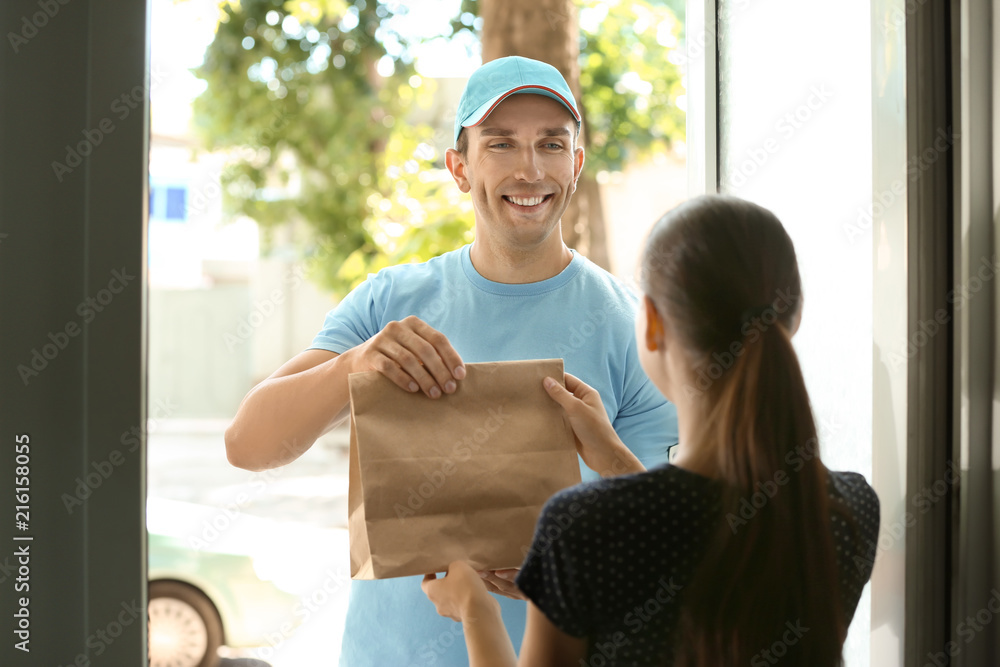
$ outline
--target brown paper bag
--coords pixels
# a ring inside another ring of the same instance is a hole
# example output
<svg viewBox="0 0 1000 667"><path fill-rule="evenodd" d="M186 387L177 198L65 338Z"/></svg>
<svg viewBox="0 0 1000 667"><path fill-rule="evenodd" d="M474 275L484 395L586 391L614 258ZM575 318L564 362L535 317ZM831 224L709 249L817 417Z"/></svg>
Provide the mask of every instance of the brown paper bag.
<svg viewBox="0 0 1000 667"><path fill-rule="evenodd" d="M572 432L560 406L547 395L541 383L546 375L563 382L563 361L559 359L466 364L467 376L459 382L457 392L434 400L420 393L407 393L377 371L349 375L351 406L349 524L352 579L378 579L441 572L454 560L467 560L476 569L499 569L519 567L531 543L535 523L545 501L558 490L580 482L580 470Z"/></svg>

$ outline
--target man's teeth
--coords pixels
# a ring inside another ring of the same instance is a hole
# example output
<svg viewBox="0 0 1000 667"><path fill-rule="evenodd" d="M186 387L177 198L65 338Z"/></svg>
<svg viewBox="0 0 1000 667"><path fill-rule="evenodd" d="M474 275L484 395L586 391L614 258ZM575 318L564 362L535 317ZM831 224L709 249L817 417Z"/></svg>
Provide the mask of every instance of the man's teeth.
<svg viewBox="0 0 1000 667"><path fill-rule="evenodd" d="M545 198L545 196L527 197L522 197L508 196L507 198L514 203L523 206L534 206L540 204Z"/></svg>

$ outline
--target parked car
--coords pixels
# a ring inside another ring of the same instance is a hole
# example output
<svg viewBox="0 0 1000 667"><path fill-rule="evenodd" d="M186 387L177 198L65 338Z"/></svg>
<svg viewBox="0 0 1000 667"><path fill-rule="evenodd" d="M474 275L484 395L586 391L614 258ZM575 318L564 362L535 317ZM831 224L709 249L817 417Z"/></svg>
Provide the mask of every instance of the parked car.
<svg viewBox="0 0 1000 667"><path fill-rule="evenodd" d="M225 509L152 497L147 500L147 523L149 538L149 650L151 667L214 667L219 661L220 646L239 647L273 646L289 637L304 616L295 610L301 597L275 583L284 567L295 568L294 558L276 566L274 533L280 528L276 522L247 515L234 516ZM287 555L297 547L293 544L280 545Z"/></svg>

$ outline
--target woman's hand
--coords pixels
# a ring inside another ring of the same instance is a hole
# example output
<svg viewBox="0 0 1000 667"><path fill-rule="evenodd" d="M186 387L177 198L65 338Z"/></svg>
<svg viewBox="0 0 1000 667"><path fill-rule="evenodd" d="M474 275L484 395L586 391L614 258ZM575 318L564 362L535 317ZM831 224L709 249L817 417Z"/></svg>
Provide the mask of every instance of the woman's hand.
<svg viewBox="0 0 1000 667"><path fill-rule="evenodd" d="M441 615L462 623L470 667L516 667L517 658L503 622L499 603L487 591L485 583L479 574L463 561L455 561L450 564L445 578L437 579L436 574L425 575L421 587Z"/></svg>
<svg viewBox="0 0 1000 667"><path fill-rule="evenodd" d="M571 374L565 373L565 388L555 380L548 377L543 380L543 385L548 393L563 409L573 430L578 452L586 465L599 474L605 477L644 471L644 467L619 438L608 418L599 392Z"/></svg>
<svg viewBox="0 0 1000 667"><path fill-rule="evenodd" d="M489 593L482 577L469 565L463 561L455 561L449 565L446 575L439 580L436 574L425 575L421 587L440 615L461 622L476 615L479 610L499 607L498 603Z"/></svg>

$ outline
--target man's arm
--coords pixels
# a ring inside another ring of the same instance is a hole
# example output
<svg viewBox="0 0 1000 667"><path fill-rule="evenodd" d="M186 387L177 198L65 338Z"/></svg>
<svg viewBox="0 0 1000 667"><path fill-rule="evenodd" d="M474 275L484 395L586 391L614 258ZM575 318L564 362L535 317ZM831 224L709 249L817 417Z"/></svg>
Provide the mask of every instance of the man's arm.
<svg viewBox="0 0 1000 667"><path fill-rule="evenodd" d="M345 419L349 408L348 373L372 370L381 372L403 389L413 392L421 391L433 399L455 391L458 381L465 376L462 360L444 335L412 315L401 321L391 322L374 337L341 354L317 349L307 350L295 356L247 394L225 435L227 457L232 465L249 470L262 470L284 465L298 458L323 434Z"/></svg>
<svg viewBox="0 0 1000 667"><path fill-rule="evenodd" d="M299 457L323 434L346 418L349 401L346 382L348 359L329 351L312 349L298 354L250 391L242 401L237 413L225 434L227 456L231 465L250 470L264 470L284 465Z"/></svg>

